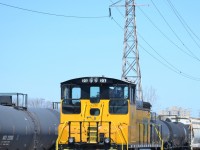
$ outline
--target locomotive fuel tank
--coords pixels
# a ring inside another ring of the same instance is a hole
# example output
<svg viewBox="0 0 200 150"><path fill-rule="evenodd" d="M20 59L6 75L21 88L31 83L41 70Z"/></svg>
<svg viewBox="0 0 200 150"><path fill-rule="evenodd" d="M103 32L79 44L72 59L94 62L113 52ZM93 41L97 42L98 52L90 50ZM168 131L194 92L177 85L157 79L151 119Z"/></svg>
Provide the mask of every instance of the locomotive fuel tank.
<svg viewBox="0 0 200 150"><path fill-rule="evenodd" d="M41 150L50 149L55 142L57 137L57 127L59 123L59 113L55 110L44 108L38 108L22 109L9 106L4 106L0 105L0 149L4 150L34 150L32 149Z"/></svg>

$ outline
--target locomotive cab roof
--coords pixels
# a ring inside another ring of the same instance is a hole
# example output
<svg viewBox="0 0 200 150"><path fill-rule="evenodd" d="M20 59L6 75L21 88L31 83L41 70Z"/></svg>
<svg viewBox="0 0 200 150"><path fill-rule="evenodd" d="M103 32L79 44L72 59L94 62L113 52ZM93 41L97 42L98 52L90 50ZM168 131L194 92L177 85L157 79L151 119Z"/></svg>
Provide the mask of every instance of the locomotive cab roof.
<svg viewBox="0 0 200 150"><path fill-rule="evenodd" d="M72 79L62 82L61 81L61 86L64 85L69 84L73 84L78 85L82 84L91 85L89 84L94 85L96 85L109 84L107 85L112 84L126 84L126 85L130 84L135 86L135 84L130 82L125 81L113 78L103 77L82 77L80 78L76 78Z"/></svg>

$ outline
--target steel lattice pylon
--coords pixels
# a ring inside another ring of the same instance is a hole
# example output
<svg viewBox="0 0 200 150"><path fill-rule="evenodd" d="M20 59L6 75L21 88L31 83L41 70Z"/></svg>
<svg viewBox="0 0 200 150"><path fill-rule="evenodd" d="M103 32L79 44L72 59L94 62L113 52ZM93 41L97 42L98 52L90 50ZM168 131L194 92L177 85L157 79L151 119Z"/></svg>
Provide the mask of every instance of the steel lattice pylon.
<svg viewBox="0 0 200 150"><path fill-rule="evenodd" d="M141 81L141 75L139 61L139 56L138 45L136 27L135 6L134 0L125 0L125 17L124 36L124 48L123 53L122 76L122 80L128 81L132 82L136 84L136 94L137 100L143 100L142 88Z"/></svg>

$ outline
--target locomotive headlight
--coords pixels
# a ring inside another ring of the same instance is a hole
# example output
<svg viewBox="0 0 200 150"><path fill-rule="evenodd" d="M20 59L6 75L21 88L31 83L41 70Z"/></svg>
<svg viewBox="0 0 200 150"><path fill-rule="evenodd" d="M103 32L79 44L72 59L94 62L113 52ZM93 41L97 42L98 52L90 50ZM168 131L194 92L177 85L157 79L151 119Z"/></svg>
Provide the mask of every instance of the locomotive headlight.
<svg viewBox="0 0 200 150"><path fill-rule="evenodd" d="M104 141L105 144L109 144L110 142L110 138L105 138Z"/></svg>
<svg viewBox="0 0 200 150"><path fill-rule="evenodd" d="M94 82L97 83L98 82L98 78L94 78Z"/></svg>
<svg viewBox="0 0 200 150"><path fill-rule="evenodd" d="M75 142L75 138L73 137L69 137L68 139L68 143L71 144L73 144Z"/></svg>
<svg viewBox="0 0 200 150"><path fill-rule="evenodd" d="M89 81L91 83L93 83L93 78L90 78Z"/></svg>

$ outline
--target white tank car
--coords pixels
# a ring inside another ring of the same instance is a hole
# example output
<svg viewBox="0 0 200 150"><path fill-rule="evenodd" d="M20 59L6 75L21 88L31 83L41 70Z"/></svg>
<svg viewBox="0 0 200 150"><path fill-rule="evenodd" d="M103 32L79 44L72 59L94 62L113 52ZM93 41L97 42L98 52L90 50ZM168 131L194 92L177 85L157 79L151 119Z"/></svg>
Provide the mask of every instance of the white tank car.
<svg viewBox="0 0 200 150"><path fill-rule="evenodd" d="M193 149L200 149L200 119L195 118L191 118L190 121L191 121L192 131L192 136L190 137L192 137L191 141L191 145Z"/></svg>

